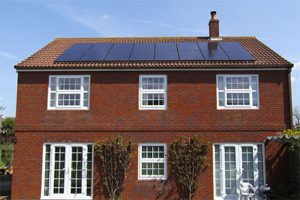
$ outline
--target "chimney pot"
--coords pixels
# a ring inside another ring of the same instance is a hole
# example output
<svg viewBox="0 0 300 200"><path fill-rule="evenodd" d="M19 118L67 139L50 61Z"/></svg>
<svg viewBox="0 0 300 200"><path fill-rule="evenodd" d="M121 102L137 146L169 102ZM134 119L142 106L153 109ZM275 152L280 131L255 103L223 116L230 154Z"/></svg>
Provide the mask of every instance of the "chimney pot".
<svg viewBox="0 0 300 200"><path fill-rule="evenodd" d="M211 11L211 18L209 22L209 34L210 38L219 38L219 21L216 16L217 11L216 13L216 11Z"/></svg>
<svg viewBox="0 0 300 200"><path fill-rule="evenodd" d="M216 20L217 19L216 16L217 12L215 11L211 11L211 18L212 20Z"/></svg>

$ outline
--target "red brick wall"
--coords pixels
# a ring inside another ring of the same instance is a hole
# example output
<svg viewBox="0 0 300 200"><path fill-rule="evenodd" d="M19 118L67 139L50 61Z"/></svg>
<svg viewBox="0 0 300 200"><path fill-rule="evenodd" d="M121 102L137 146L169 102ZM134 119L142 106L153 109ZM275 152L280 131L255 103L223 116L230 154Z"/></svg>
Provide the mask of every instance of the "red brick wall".
<svg viewBox="0 0 300 200"><path fill-rule="evenodd" d="M102 141L114 135L120 134L137 144L155 142L169 144L182 135L196 135L212 143L223 142L264 142L267 135L275 135L276 132L290 127L290 121L287 72L276 71L272 72L254 72L250 74L259 74L260 86L260 110L216 110L216 74L222 74L217 72L162 72L153 74L168 74L168 109L164 111L138 111L138 80L139 74L149 74L134 72L103 72L81 73L91 75L91 105L89 111L47 111L48 75L56 73L19 73L17 112L17 143L14 156L14 170L12 199L39 199L41 195L42 157L42 146L44 142L91 142ZM122 194L122 199L176 199L178 195L172 176L168 176L168 181L138 181L137 176L137 147L132 158L130 174L126 182L125 190ZM212 152L210 146L207 159L208 167L199 179L199 189L195 199L211 200L213 196L213 173ZM274 159L276 163L267 160L267 181L275 185L281 178L274 178L278 172L278 166L284 166L280 160ZM99 185L99 173L95 167L94 176L94 199L104 199L103 191ZM267 144L266 149L266 158L271 158L278 155L277 151L283 150L279 146Z"/></svg>
<svg viewBox="0 0 300 200"><path fill-rule="evenodd" d="M39 199L41 194L42 158L42 147L44 142L89 142L93 143L97 141L103 141L112 136L115 136L121 133L102 132L79 132L75 134L72 132L17 132L18 142L15 148L13 184L12 199L16 200L21 199ZM150 142L165 143L169 144L181 135L197 135L207 141L215 143L220 142L259 142L263 143L266 136L275 134L272 132L217 132L212 131L210 132L153 132L126 132L120 134L125 138L129 139L135 143L132 160L130 168L130 173L126 182L124 191L122 194L122 199L137 199L141 200L158 199L176 199L178 195L177 189L174 183L174 178L169 173L167 181L138 181L138 169L137 144ZM284 177L284 171L278 174L278 167L283 170L282 166L286 166L286 160L279 158L274 159L274 156L283 152L280 145L267 144L266 148L267 172L267 181L273 186ZM209 147L207 159L208 166L205 172L200 176L199 183L199 189L195 198L196 199L212 200L213 196L213 173L212 148L212 143ZM94 199L104 199L103 189L100 185L99 172L97 169L97 163L95 159L94 170Z"/></svg>
<svg viewBox="0 0 300 200"><path fill-rule="evenodd" d="M182 131L191 130L281 130L290 127L289 99L288 90L288 80L286 71L271 71L259 72L251 71L251 74L259 74L260 86L260 110L216 110L216 75L221 72L158 72L154 74L168 74L168 109L165 111L152 111L146 110L140 111L138 108L138 84L139 74L147 74L136 72L96 72L90 73L84 72L80 74L91 74L91 87L90 110L86 111L59 111L47 110L48 80L49 74L56 74L54 73L19 73L17 113L17 130L28 131L50 131L65 131L69 130L84 131L143 131L147 130L151 131L172 130Z"/></svg>

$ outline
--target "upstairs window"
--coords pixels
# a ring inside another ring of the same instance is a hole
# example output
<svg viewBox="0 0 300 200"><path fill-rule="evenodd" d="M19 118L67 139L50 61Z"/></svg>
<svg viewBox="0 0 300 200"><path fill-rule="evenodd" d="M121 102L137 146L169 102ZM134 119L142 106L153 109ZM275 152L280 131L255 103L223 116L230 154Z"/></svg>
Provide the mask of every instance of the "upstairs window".
<svg viewBox="0 0 300 200"><path fill-rule="evenodd" d="M239 108L250 108L248 109L255 108L259 108L259 90L258 75L217 75L217 96L218 108L234 108L232 109Z"/></svg>
<svg viewBox="0 0 300 200"><path fill-rule="evenodd" d="M139 85L139 108L142 109L159 109L163 110L166 109L167 105L167 97L166 93L167 89L167 77L164 75L142 75L140 76Z"/></svg>
<svg viewBox="0 0 300 200"><path fill-rule="evenodd" d="M90 76L75 75L77 76L49 76L49 85L48 108L50 109L89 109L89 94L90 80Z"/></svg>

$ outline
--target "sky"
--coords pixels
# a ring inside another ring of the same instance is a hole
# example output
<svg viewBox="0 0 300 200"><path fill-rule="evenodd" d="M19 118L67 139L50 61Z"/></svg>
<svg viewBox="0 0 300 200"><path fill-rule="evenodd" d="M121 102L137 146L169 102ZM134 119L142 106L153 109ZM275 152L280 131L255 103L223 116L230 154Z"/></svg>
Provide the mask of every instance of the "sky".
<svg viewBox="0 0 300 200"><path fill-rule="evenodd" d="M208 36L208 22L210 18L210 11L215 10L220 21L220 36L254 36L295 65L292 73L293 105L300 107L300 0L190 0L0 0L0 106L6 107L0 114L14 117L16 110L17 74L13 66L38 50L57 37L96 37L153 36Z"/></svg>

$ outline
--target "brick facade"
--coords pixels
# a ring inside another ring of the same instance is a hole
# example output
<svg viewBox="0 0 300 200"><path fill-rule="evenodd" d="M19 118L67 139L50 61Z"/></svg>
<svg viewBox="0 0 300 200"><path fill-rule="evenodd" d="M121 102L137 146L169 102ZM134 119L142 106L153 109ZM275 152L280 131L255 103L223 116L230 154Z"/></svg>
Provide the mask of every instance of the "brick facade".
<svg viewBox="0 0 300 200"><path fill-rule="evenodd" d="M259 74L260 110L216 110L216 74L224 74L228 72L157 72L153 73L139 72L80 72L75 73L57 72L25 72L19 73L18 88L18 97L16 127L17 144L15 148L14 163L14 173L12 199L39 199L41 195L42 157L42 147L44 142L97 142L119 134L132 141L136 144L153 142L169 144L182 135L197 135L201 138L212 143L224 142L243 143L255 142L264 143L266 136L273 135L277 132L290 127L290 112L287 71L267 71L229 72L231 74ZM90 104L90 111L47 111L48 77L54 74L76 74L91 75ZM125 186L125 190L122 194L122 199L174 199L178 198L173 178L169 173L167 181L139 181L137 167L137 146L135 146L129 175ZM166 74L168 78L167 94L168 98L168 107L166 111L153 111L147 110L139 111L138 106L138 79L140 74ZM286 152L286 147L271 143L266 143L266 168L267 182L273 186L286 175L281 170L285 167L285 160L281 159ZM199 182L199 189L195 199L213 199L213 172L212 149L210 145L207 159L208 167L201 176ZM100 185L99 173L96 160L94 166L94 199L104 199L103 189Z"/></svg>

